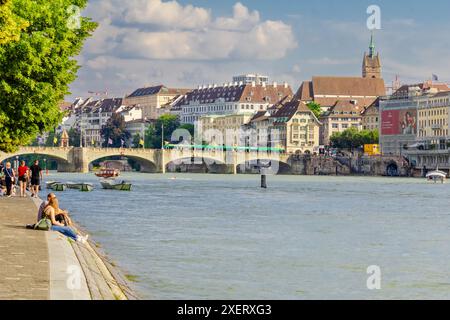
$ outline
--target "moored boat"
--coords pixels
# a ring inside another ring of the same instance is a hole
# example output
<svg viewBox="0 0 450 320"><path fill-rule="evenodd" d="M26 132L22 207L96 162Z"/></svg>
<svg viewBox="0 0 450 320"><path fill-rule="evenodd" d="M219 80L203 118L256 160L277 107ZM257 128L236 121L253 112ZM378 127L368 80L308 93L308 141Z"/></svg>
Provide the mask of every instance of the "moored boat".
<svg viewBox="0 0 450 320"><path fill-rule="evenodd" d="M52 189L53 185L60 183L62 182L54 181L48 181L46 184L46 188L48 189Z"/></svg>
<svg viewBox="0 0 450 320"><path fill-rule="evenodd" d="M80 191L83 192L90 192L94 190L94 186L92 184L88 184L86 183L82 185Z"/></svg>
<svg viewBox="0 0 450 320"><path fill-rule="evenodd" d="M87 183L80 183L68 182L67 184L66 182L67 188L72 189L79 190L84 192L88 192L93 191L94 187L93 184Z"/></svg>
<svg viewBox="0 0 450 320"><path fill-rule="evenodd" d="M104 180L100 182L103 188L103 189L110 190L127 191L131 191L132 184L128 182L124 181L122 181L119 183L113 180Z"/></svg>
<svg viewBox="0 0 450 320"><path fill-rule="evenodd" d="M102 168L99 172L95 174L97 177L104 178L114 178L120 176L120 170L116 169Z"/></svg>
<svg viewBox="0 0 450 320"><path fill-rule="evenodd" d="M447 173L444 172L437 169L437 170L429 172L426 176L426 177L428 181L432 181L435 183L442 182L440 183L445 183L447 177Z"/></svg>
<svg viewBox="0 0 450 320"><path fill-rule="evenodd" d="M59 192L66 191L67 187L67 185L63 183L56 183L52 185L51 189L54 191Z"/></svg>

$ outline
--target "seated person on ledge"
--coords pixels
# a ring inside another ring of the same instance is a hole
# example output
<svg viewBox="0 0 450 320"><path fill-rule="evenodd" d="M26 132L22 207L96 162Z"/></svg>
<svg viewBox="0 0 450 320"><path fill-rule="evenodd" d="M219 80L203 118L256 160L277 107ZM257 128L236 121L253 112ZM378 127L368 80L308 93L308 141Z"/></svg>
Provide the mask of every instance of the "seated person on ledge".
<svg viewBox="0 0 450 320"><path fill-rule="evenodd" d="M57 221L64 224L66 226L72 226L72 222L67 211L58 208L58 212L55 212ZM51 193L47 195L47 200L42 202L42 203L39 208L37 219L38 222L42 219L44 218L44 211L47 206L48 206L51 199L55 199L57 200L55 193Z"/></svg>
<svg viewBox="0 0 450 320"><path fill-rule="evenodd" d="M75 231L70 227L66 226L62 222L57 221L56 217L61 210L59 207L58 199L54 197L49 200L48 204L44 210L44 215L51 221L52 225L51 230L59 232L64 235L78 242L87 243L88 235L85 236L77 235Z"/></svg>

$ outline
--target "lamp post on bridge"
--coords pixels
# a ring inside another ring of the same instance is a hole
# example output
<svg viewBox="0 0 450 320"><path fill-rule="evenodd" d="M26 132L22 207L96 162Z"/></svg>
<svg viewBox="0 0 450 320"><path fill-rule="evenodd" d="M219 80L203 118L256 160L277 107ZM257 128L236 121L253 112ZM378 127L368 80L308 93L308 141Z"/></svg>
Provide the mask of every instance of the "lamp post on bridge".
<svg viewBox="0 0 450 320"><path fill-rule="evenodd" d="M165 158L164 141L164 124L162 121L161 143L161 157L162 169L162 173L164 174L166 173L165 162Z"/></svg>

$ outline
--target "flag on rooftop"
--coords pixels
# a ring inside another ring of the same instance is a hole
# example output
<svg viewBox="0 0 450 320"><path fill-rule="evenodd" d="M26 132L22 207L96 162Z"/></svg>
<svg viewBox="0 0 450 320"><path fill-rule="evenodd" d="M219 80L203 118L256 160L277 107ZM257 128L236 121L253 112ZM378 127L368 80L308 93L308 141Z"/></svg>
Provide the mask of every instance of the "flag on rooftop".
<svg viewBox="0 0 450 320"><path fill-rule="evenodd" d="M432 75L432 80L435 81L439 81L439 77L435 74Z"/></svg>

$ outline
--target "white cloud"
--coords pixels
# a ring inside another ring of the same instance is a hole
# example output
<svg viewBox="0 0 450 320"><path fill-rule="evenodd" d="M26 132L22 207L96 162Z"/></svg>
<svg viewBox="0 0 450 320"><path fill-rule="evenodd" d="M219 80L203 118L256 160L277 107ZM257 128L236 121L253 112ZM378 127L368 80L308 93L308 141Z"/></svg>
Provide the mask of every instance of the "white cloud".
<svg viewBox="0 0 450 320"><path fill-rule="evenodd" d="M250 13L249 9L239 2L234 5L233 10L233 17L219 17L215 22L214 26L219 29L240 31L241 30L250 30L256 25L260 22L260 16L258 11L254 11Z"/></svg>
<svg viewBox="0 0 450 320"><path fill-rule="evenodd" d="M85 52L90 55L103 54L113 54L121 57L126 56L137 58L163 60L208 60L247 59L270 60L279 59L285 57L288 51L297 47L297 42L291 27L281 21L261 20L258 10L252 12L241 3L235 3L232 17L219 17L213 19L211 10L190 5L183 6L175 1L163 2L159 0L132 0L118 4L117 0L96 2L89 12L99 12L100 26L93 38L88 41Z"/></svg>
<svg viewBox="0 0 450 320"><path fill-rule="evenodd" d="M191 5L182 6L176 1L172 1L164 2L160 0L127 0L124 5L122 1L122 6L125 6L124 15L124 20L129 23L138 23L170 28L174 28L197 29L206 27L210 24L211 14L209 10L199 7L195 7Z"/></svg>

